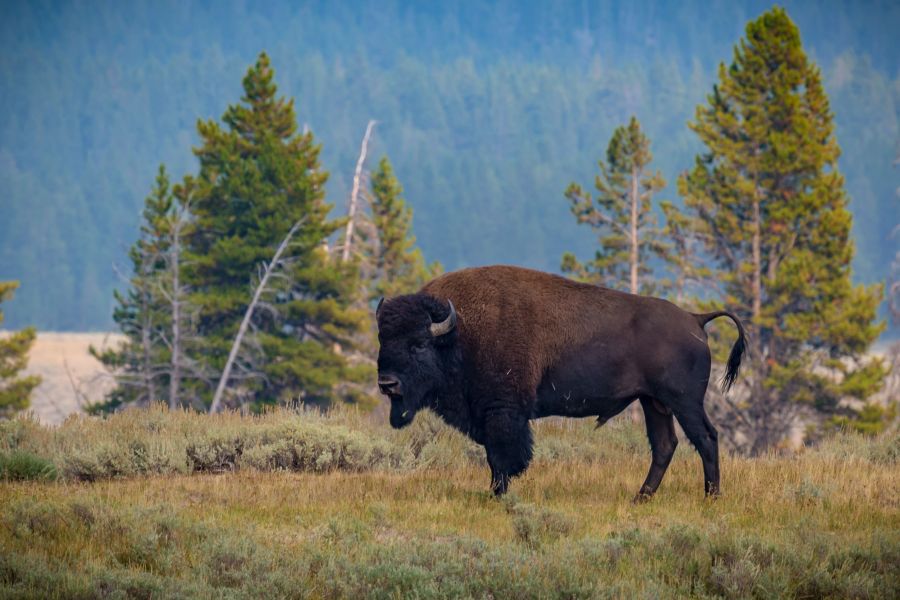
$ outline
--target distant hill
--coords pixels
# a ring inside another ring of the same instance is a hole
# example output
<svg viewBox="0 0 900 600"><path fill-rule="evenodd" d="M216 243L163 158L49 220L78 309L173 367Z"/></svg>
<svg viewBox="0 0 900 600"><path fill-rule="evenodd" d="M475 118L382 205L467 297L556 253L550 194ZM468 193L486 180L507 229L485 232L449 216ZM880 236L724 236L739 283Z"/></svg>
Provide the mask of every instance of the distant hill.
<svg viewBox="0 0 900 600"><path fill-rule="evenodd" d="M728 61L746 22L770 6L762 2L573 2L569 4L467 1L415 3L367 0L352 3L271 1L259 2L141 2L94 4L44 1L5 3L0 36L0 279L22 279L22 287L7 309L7 326L62 330L102 329L111 326L112 288L119 284L113 265L126 266L125 251L137 234L139 209L161 161L177 174L194 170L195 120L217 117L240 96L240 78L261 49L271 54L282 93L296 98L298 116L323 145L323 162L331 174L329 200L343 210L356 153L367 119L378 119L373 156L389 153L415 212L415 230L426 256L450 268L501 261L557 271L563 250L591 253L592 239L570 216L562 192L571 180L588 184L613 128L635 113L651 137L657 163L671 183L660 198L675 198L674 180L692 161L699 144L685 125L710 90L718 62ZM888 236L900 219L897 195L900 170L891 166L900 149L900 4L893 2L809 2L785 2L824 73L844 153L840 164L853 200L857 279L864 281L884 280L899 241Z"/></svg>

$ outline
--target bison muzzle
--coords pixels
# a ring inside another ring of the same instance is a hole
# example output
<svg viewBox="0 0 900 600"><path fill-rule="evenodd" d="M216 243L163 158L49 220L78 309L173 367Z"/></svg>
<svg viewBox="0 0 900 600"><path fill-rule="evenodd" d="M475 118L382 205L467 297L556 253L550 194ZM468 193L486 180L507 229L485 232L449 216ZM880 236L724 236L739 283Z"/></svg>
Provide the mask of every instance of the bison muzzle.
<svg viewBox="0 0 900 600"><path fill-rule="evenodd" d="M717 432L706 415L703 403L710 375L711 360L704 325L716 317L727 316L737 324L738 338L731 351L723 383L726 392L736 378L745 346L745 332L739 319L725 311L694 315L662 299L632 295L531 270L501 265L450 272L426 284L419 293L382 300L376 311L379 333L378 386L391 401L390 422L395 429L408 425L421 408L430 408L449 424L485 447L494 493L505 494L511 478L524 472L532 457L532 436L528 420L549 416L596 417L601 424L637 400L641 402L652 453L651 467L636 499L648 498L657 490L678 444L673 419L677 420L702 459L706 494L719 492L719 466Z"/></svg>

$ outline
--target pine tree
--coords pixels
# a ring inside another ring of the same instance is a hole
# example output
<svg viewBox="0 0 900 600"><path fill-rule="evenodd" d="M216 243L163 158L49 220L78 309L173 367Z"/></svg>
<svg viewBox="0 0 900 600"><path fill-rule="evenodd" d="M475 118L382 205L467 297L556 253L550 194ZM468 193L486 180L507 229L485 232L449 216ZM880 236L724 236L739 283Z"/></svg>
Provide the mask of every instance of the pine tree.
<svg viewBox="0 0 900 600"><path fill-rule="evenodd" d="M125 338L117 347L101 351L91 346L90 351L114 377L117 383L101 404L91 407L92 411L101 412L131 405L145 406L152 402L162 400L168 383L165 366L168 360L162 337L170 325L170 317L160 293L160 289L166 264L165 258L169 248L169 218L173 205L170 181L165 167L160 165L153 190L145 199L139 238L129 250L132 271L128 280L128 288L125 292L113 291L116 304L112 318Z"/></svg>
<svg viewBox="0 0 900 600"><path fill-rule="evenodd" d="M20 376L21 371L27 367L28 359L28 353L36 338L36 330L30 327L20 331L11 333L0 338L0 418L8 418L17 412L28 408L32 391L40 384L41 378L37 376ZM0 303L11 299L19 284L14 281L0 282ZM3 321L3 313L0 309L0 325Z"/></svg>
<svg viewBox="0 0 900 600"><path fill-rule="evenodd" d="M651 256L665 257L666 252L652 207L652 196L665 186L665 181L659 172L649 172L649 166L652 161L649 140L643 132L637 119L633 116L628 124L615 130L607 149L605 162L599 161L600 174L595 178L596 197L587 193L576 183L571 184L564 194L570 203L570 208L579 223L587 224L598 232L599 247L593 260L581 264L572 253L566 253L562 260L562 270L581 280L598 283L637 294L652 291L653 286L647 277L651 270L648 261Z"/></svg>
<svg viewBox="0 0 900 600"><path fill-rule="evenodd" d="M191 265L186 274L194 288L193 304L200 306L199 332L205 340L199 359L216 372L221 372L255 286L252 279L263 262L269 261L287 232L297 220L304 219L283 259L283 265L251 320L251 331L236 364L233 384L228 386L243 400L264 403L300 401L325 404L341 399L335 384L368 376L367 367L350 366L342 352L353 344L353 334L365 327L369 315L351 307L359 289L357 265L334 260L321 245L341 224L326 217L332 207L323 199L327 174L319 165L319 148L310 132L298 134L293 101L278 97L269 58L262 53L243 79L243 101L226 109L222 125L211 120L197 124L203 145L194 151L200 160L200 172L191 212L195 220L187 241Z"/></svg>
<svg viewBox="0 0 900 600"><path fill-rule="evenodd" d="M751 325L751 364L745 379L750 382L748 399L730 404L726 421L737 425L749 451L757 452L785 438L801 405L825 414L856 414L881 383L885 371L878 361L866 361L863 354L883 327L874 320L882 289L851 285L851 220L843 178L837 170L839 148L834 136L833 118L818 69L803 52L799 31L782 8L775 8L749 23L729 68L720 64L718 80L706 104L699 106L692 127L707 149L678 183L694 228L702 237L724 291L720 302L737 313Z"/></svg>
<svg viewBox="0 0 900 600"><path fill-rule="evenodd" d="M412 211L402 196L404 190L396 177L389 159L385 156L380 160L378 170L371 176L371 194L370 203L374 235L371 261L374 265L369 300L416 292L428 281L441 273L442 269L438 262L427 265L412 233Z"/></svg>

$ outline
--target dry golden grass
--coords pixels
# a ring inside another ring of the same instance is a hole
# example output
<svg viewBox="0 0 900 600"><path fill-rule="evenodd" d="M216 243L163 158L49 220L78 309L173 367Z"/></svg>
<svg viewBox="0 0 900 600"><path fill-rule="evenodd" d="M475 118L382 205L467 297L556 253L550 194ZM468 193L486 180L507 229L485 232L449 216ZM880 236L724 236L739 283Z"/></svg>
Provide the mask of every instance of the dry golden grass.
<svg viewBox="0 0 900 600"><path fill-rule="evenodd" d="M254 419L232 415L209 417L155 410L123 416L101 423L90 419L69 423L60 430L0 428L0 449L21 448L59 460L54 444L76 453L120 435L126 448L141 430L158 437L193 437L205 427L206 433L258 431L245 437L249 448L259 432L301 419L396 447L404 463L376 463L320 473L250 468L237 461L237 470L218 474L173 474L78 482L69 477L54 483L0 483L0 589L10 596L37 597L549 597L829 597L892 598L900 594L900 445L897 436L872 440L843 434L797 456L751 459L726 456L722 466L724 495L715 501L702 498L700 458L683 443L657 496L647 504L630 504L650 462L645 440L627 423L613 423L596 432L588 421L551 421L536 424L537 459L525 476L514 481L511 496L499 502L487 492L488 471L466 440L441 428L433 417L421 414L411 429L395 433L347 412L329 417L281 412ZM88 445L63 444L67 429L90 438Z"/></svg>

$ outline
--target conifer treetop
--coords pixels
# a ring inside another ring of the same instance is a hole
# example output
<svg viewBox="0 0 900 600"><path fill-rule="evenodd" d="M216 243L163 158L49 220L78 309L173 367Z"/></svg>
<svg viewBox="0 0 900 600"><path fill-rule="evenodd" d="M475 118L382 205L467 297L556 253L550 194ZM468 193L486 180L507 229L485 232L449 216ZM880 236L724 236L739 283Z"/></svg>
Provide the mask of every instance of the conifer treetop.
<svg viewBox="0 0 900 600"><path fill-rule="evenodd" d="M234 131L249 141L255 141L262 130L284 140L291 137L296 132L296 120L293 99L276 98L277 87L274 81L275 72L266 53L262 52L254 65L248 71L243 79L244 96L242 98L243 105L232 105L225 112L223 120Z"/></svg>

